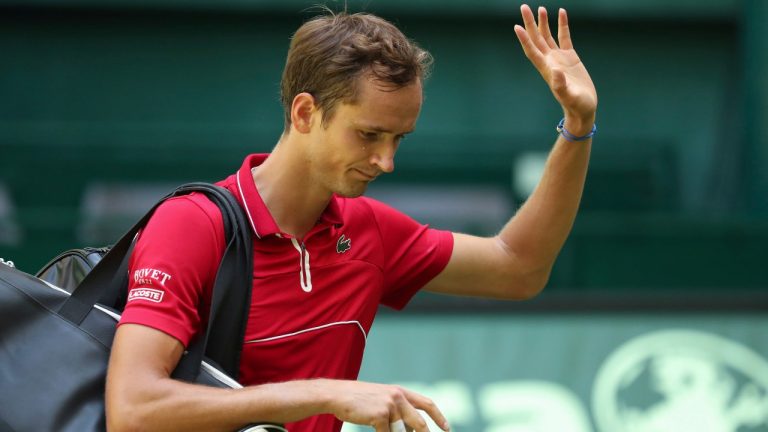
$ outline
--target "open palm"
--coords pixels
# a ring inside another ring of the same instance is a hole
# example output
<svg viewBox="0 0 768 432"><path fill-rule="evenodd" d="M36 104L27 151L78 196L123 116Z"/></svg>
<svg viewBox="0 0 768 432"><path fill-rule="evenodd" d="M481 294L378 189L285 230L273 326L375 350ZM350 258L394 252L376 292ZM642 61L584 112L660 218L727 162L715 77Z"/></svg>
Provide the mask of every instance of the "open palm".
<svg viewBox="0 0 768 432"><path fill-rule="evenodd" d="M569 29L567 15L564 9L559 9L558 20L558 45L550 32L546 8L542 7L538 8L538 26L529 5L522 5L521 12L525 28L515 25L515 31L526 55L540 73L549 86L553 94L562 107L567 116L571 115L587 123L594 119L597 103L597 93L589 74L573 47Z"/></svg>

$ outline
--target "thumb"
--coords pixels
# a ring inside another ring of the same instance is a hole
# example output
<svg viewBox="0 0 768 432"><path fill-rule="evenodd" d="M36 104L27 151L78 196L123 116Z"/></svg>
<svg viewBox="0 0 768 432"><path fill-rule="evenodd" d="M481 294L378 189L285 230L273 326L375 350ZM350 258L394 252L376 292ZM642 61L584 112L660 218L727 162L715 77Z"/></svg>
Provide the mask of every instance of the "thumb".
<svg viewBox="0 0 768 432"><path fill-rule="evenodd" d="M559 69L552 69L551 74L552 82L551 86L554 93L558 95L562 94L565 90L566 86L566 78L564 73Z"/></svg>

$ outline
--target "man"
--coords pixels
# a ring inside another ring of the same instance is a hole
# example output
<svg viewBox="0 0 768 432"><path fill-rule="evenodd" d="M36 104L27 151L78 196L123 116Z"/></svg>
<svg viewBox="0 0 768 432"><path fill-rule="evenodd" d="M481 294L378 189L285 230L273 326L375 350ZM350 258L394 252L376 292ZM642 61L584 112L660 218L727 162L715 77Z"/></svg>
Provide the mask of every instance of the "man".
<svg viewBox="0 0 768 432"><path fill-rule="evenodd" d="M422 102L422 84L431 57L407 39L391 23L367 14L321 16L304 24L293 37L283 76L282 89L286 128L271 155L249 155L238 172L220 183L232 191L248 214L254 234L254 286L240 370L245 389L223 390L175 381L169 377L184 350L203 322L224 240L221 216L215 205L197 195L176 198L161 205L139 238L131 260L131 289L153 288L162 292L161 300L137 297L128 303L114 342L107 385L107 418L111 430L231 430L253 421L285 422L290 431L339 431L342 421L371 426L378 432L393 430L429 430L417 410L422 409L444 430L450 429L441 411L426 397L399 387L356 381L365 341L379 302L400 309L420 288L439 293L503 299L526 299L541 291L575 218L586 174L598 96L588 74L572 47L565 10L558 11L558 42L550 35L545 8L538 9L538 25L528 5L521 8L525 27L514 26L525 53L544 78L566 114L541 182L526 203L495 238L482 238L431 229L374 200L361 197L370 181L394 170L394 155L402 138L414 129Z"/></svg>

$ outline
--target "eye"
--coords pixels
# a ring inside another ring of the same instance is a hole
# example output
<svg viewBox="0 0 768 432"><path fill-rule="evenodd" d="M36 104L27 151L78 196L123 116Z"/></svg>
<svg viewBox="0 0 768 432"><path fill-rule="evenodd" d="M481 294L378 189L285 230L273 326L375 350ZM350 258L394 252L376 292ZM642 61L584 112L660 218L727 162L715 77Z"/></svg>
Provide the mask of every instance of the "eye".
<svg viewBox="0 0 768 432"><path fill-rule="evenodd" d="M359 131L359 133L360 137L367 141L374 141L378 140L379 136L379 134L375 132L373 132Z"/></svg>

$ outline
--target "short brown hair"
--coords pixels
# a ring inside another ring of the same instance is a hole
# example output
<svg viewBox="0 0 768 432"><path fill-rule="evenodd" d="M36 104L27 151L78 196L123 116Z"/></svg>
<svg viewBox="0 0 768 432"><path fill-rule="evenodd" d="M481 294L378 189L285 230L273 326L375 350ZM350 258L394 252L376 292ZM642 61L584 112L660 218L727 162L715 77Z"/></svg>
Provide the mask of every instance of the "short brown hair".
<svg viewBox="0 0 768 432"><path fill-rule="evenodd" d="M322 121L324 125L331 117L338 102L354 102L357 94L357 79L367 73L394 90L408 85L419 79L423 80L428 76L432 61L431 55L405 36L397 27L382 18L366 13L349 14L345 12L336 14L329 11L327 15L316 17L305 23L297 30L292 39L281 81L281 100L284 108L286 132L291 124L290 112L293 99L299 93L306 92L311 94L322 111Z"/></svg>

